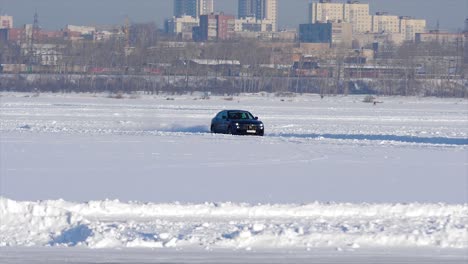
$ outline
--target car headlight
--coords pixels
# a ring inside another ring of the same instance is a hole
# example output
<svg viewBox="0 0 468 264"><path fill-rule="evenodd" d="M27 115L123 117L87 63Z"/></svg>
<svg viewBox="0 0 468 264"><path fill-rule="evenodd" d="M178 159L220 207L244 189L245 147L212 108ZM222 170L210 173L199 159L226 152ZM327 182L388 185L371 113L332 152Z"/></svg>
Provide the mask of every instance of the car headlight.
<svg viewBox="0 0 468 264"><path fill-rule="evenodd" d="M239 123L235 123L236 127L239 128L240 126L240 124Z"/></svg>
<svg viewBox="0 0 468 264"><path fill-rule="evenodd" d="M259 125L262 129L264 126L264 124L263 123Z"/></svg>

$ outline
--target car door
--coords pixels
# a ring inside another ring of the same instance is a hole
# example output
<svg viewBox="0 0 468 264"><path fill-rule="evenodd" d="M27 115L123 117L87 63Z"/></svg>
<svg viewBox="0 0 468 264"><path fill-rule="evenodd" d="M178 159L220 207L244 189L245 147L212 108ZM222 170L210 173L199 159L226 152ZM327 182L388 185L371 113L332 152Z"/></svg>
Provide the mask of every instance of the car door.
<svg viewBox="0 0 468 264"><path fill-rule="evenodd" d="M220 133L218 132L224 132L223 127L223 121L222 117L225 111L221 111L223 112L219 112L215 117L213 122L213 126L214 132Z"/></svg>
<svg viewBox="0 0 468 264"><path fill-rule="evenodd" d="M224 133L227 133L227 130L229 123L227 116L228 118L228 112L226 111L222 111L220 118L220 121L219 130Z"/></svg>

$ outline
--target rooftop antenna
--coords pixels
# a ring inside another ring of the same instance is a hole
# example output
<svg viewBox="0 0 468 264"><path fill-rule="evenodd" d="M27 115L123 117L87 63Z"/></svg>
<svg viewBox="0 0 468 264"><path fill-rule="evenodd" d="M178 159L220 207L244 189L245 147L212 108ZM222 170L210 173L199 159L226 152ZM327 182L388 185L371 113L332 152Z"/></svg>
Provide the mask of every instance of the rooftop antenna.
<svg viewBox="0 0 468 264"><path fill-rule="evenodd" d="M34 50L34 46L38 38L39 33L40 29L39 24L39 18L37 10L36 9L34 16L34 21L31 30L31 34L29 40L29 52L28 56L29 58L28 60L30 68L29 70L32 71L32 65L37 62L35 57L36 57L35 51Z"/></svg>
<svg viewBox="0 0 468 264"><path fill-rule="evenodd" d="M128 17L129 16L126 16L125 21L124 31L125 35L126 43L126 48L129 48L130 46L130 21Z"/></svg>

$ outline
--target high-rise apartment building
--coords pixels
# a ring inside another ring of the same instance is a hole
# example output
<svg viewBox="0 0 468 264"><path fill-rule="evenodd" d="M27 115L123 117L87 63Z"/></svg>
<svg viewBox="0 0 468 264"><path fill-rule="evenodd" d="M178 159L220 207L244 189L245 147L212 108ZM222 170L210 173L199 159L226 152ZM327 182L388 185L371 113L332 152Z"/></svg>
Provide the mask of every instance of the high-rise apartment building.
<svg viewBox="0 0 468 264"><path fill-rule="evenodd" d="M309 4L309 23L316 23L318 22L325 23L329 21L337 22L340 21L351 23L353 27L353 32L361 32L363 33L371 31L371 17L369 14L369 4L362 4L357 1L347 1L347 3L334 3L329 0L320 0L319 2Z"/></svg>
<svg viewBox="0 0 468 264"><path fill-rule="evenodd" d="M400 32L402 35L403 40L408 41L414 41L417 33L424 33L426 30L426 20L420 19L414 19L410 17L400 17L399 22Z"/></svg>
<svg viewBox="0 0 468 264"><path fill-rule="evenodd" d="M214 10L214 0L174 0L174 16L176 17L191 16L197 18L201 15L207 14L211 14Z"/></svg>
<svg viewBox="0 0 468 264"><path fill-rule="evenodd" d="M387 13L383 12L377 12L376 15L372 16L372 32L379 33L400 33L400 20L398 16L394 15L388 15Z"/></svg>
<svg viewBox="0 0 468 264"><path fill-rule="evenodd" d="M278 9L277 0L256 0L256 16L257 20L268 20L272 22L273 26L273 31L277 31L278 27L277 23L278 17Z"/></svg>
<svg viewBox="0 0 468 264"><path fill-rule="evenodd" d="M242 19L253 17L258 21L265 20L273 25L273 31L277 31L278 25L277 26L278 14L278 3L277 5L278 0L238 0L238 17Z"/></svg>
<svg viewBox="0 0 468 264"><path fill-rule="evenodd" d="M243 19L252 17L256 17L256 0L238 0L238 18Z"/></svg>
<svg viewBox="0 0 468 264"><path fill-rule="evenodd" d="M13 28L13 17L11 16L0 16L0 29L8 29Z"/></svg>
<svg viewBox="0 0 468 264"><path fill-rule="evenodd" d="M348 3L344 5L344 17L343 21L351 23L355 32L363 32L363 33L371 31L371 17L369 8L369 4L363 4L356 1L348 1Z"/></svg>
<svg viewBox="0 0 468 264"><path fill-rule="evenodd" d="M214 12L214 0L198 0L198 11L199 15L205 15L210 14Z"/></svg>

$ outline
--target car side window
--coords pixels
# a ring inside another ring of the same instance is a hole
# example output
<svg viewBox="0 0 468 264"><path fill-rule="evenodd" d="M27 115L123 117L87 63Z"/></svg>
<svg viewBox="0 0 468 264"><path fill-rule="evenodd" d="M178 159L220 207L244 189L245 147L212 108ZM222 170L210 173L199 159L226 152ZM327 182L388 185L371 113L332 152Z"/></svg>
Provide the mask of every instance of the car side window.
<svg viewBox="0 0 468 264"><path fill-rule="evenodd" d="M223 116L227 116L227 115L226 111L223 111L219 113L217 117L217 119L222 120L223 120Z"/></svg>

